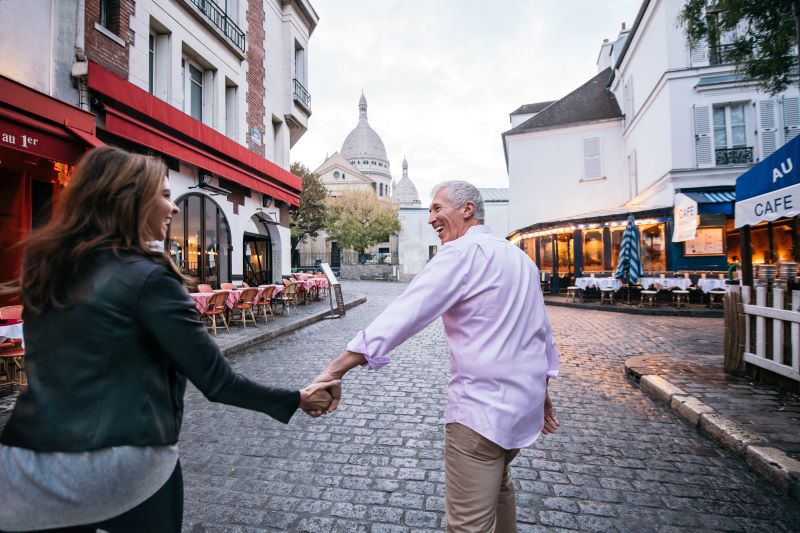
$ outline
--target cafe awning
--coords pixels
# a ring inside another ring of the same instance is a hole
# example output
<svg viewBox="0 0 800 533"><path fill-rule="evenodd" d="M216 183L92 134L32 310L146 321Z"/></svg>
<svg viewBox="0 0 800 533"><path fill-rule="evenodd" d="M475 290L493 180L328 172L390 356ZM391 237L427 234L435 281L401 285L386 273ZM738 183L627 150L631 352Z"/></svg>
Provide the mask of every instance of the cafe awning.
<svg viewBox="0 0 800 533"><path fill-rule="evenodd" d="M167 103L94 63L89 62L88 87L101 95L106 110L104 131L191 164L246 187L296 206L299 205L302 182L300 178Z"/></svg>
<svg viewBox="0 0 800 533"><path fill-rule="evenodd" d="M706 191L698 192L690 191L688 192L681 192L693 200L698 203L698 214L721 214L728 215L733 214L733 204L736 199L735 191Z"/></svg>
<svg viewBox="0 0 800 533"><path fill-rule="evenodd" d="M780 218L796 216L800 214L800 156L800 137L795 137L768 157L737 178L736 187L735 226L737 228L747 225L754 225L760 222L776 220Z"/></svg>

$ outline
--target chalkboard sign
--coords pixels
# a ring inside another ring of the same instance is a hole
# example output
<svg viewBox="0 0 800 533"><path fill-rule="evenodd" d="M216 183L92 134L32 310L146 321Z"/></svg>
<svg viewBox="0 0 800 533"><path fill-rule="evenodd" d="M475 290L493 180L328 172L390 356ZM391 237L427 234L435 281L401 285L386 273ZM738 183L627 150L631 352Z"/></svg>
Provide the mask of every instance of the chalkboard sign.
<svg viewBox="0 0 800 533"><path fill-rule="evenodd" d="M331 313L330 318L337 318L345 316L345 309L341 286L334 274L328 263L321 263L320 268L326 276L330 284L329 297L331 309Z"/></svg>

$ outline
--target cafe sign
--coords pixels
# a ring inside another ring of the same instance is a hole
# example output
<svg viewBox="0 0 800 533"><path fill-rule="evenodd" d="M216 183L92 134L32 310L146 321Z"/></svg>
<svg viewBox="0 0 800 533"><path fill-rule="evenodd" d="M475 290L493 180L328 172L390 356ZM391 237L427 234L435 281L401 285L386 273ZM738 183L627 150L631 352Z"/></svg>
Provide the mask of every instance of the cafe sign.
<svg viewBox="0 0 800 533"><path fill-rule="evenodd" d="M698 203L685 194L677 193L674 199L674 211L673 215L674 227L672 242L682 242L695 239L697 233L698 219Z"/></svg>
<svg viewBox="0 0 800 533"><path fill-rule="evenodd" d="M737 178L736 187L735 227L739 228L745 225L752 225L765 221L772 221L782 218L800 215L800 142L800 137L795 137L768 157Z"/></svg>
<svg viewBox="0 0 800 533"><path fill-rule="evenodd" d="M51 134L41 130L27 127L0 116L0 149L5 148L48 159L73 164L83 152L83 145L75 140L64 130L63 137Z"/></svg>

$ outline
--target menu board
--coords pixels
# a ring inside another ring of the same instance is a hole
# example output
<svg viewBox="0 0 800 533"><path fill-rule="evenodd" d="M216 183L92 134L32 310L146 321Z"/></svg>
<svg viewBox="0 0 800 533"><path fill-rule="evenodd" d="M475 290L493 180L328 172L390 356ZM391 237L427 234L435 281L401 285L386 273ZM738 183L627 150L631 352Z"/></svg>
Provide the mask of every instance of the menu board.
<svg viewBox="0 0 800 533"><path fill-rule="evenodd" d="M320 268L328 279L330 286L329 292L331 309L331 314L328 318L337 318L344 317L346 313L341 286L328 263L321 263Z"/></svg>
<svg viewBox="0 0 800 533"><path fill-rule="evenodd" d="M698 256L725 255L725 227L698 227L696 237L691 240L684 241L684 255L689 256Z"/></svg>

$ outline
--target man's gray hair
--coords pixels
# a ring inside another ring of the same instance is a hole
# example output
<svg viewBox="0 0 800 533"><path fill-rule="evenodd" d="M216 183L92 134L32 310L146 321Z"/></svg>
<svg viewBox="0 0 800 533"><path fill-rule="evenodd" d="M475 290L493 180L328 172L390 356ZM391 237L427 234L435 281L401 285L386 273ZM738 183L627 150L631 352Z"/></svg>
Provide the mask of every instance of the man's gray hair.
<svg viewBox="0 0 800 533"><path fill-rule="evenodd" d="M447 195L453 204L454 207L459 208L469 201L473 202L475 206L474 218L480 222L484 222L485 218L484 202L480 191L473 185L465 181L454 180L439 183L434 188L432 192L432 196L436 196L439 191L445 189L447 190Z"/></svg>

